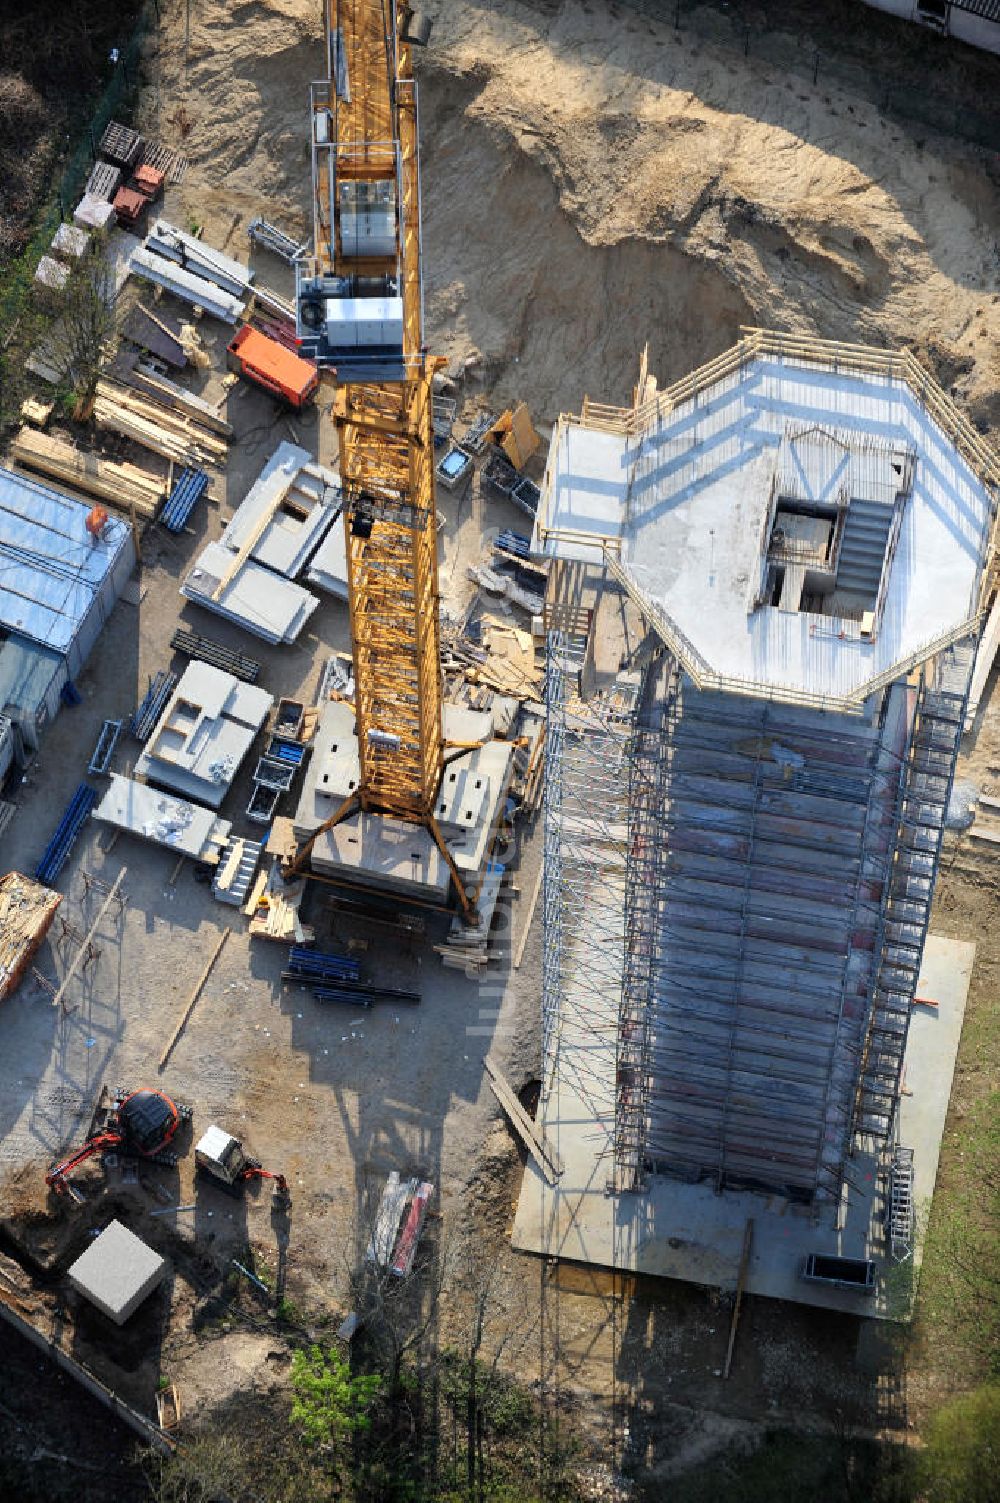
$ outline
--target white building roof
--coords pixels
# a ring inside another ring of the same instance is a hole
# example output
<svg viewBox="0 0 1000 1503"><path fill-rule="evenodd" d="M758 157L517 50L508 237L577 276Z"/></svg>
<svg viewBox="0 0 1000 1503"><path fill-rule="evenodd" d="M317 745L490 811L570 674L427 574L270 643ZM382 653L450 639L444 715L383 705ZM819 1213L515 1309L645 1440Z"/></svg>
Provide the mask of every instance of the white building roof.
<svg viewBox="0 0 1000 1503"><path fill-rule="evenodd" d="M867 685L932 654L938 641L977 619L980 576L992 528L995 497L922 403L907 380L880 372L870 374L765 356L747 360L682 402L649 406L647 422L623 422L618 433L562 420L554 431L535 544L560 557L601 559L600 536L620 550L619 579L636 590L648 614L698 677L714 683L742 681L807 699L863 700ZM900 487L898 537L889 549L873 641L862 636L862 620L760 603L775 505L791 484L805 501L847 507L851 497L892 505L890 491Z"/></svg>

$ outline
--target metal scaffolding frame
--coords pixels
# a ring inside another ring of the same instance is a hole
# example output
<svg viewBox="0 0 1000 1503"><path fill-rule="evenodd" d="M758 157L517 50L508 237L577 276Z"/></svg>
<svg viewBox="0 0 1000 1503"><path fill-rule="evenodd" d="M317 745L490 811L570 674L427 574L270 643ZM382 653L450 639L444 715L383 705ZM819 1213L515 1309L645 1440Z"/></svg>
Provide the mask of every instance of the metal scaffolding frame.
<svg viewBox="0 0 1000 1503"><path fill-rule="evenodd" d="M544 941L542 997L543 1101L561 1073L611 1133L614 1113L612 1084L582 1049L560 1052L567 1034L603 1040L612 1056L623 977L625 893L628 837L628 759L639 686L637 675L584 702L579 692L586 651L586 637L555 628L548 633L546 789L544 803L544 860L543 901Z"/></svg>
<svg viewBox="0 0 1000 1503"><path fill-rule="evenodd" d="M897 814L898 821L885 892L875 968L852 1115L853 1132L884 1143L892 1133L897 1112L910 1019L930 917L943 840L946 811L951 796L978 643L978 633L952 647L923 672L906 761L901 773Z"/></svg>
<svg viewBox="0 0 1000 1503"><path fill-rule="evenodd" d="M621 1192L644 1190L650 1075L650 1021L657 952L660 903L669 851L663 836L666 821L670 726L678 695L680 671L675 659L665 654L649 667L645 675L640 703L632 725L628 769L628 855L626 873L623 977L618 1022L615 1091L615 1188Z"/></svg>

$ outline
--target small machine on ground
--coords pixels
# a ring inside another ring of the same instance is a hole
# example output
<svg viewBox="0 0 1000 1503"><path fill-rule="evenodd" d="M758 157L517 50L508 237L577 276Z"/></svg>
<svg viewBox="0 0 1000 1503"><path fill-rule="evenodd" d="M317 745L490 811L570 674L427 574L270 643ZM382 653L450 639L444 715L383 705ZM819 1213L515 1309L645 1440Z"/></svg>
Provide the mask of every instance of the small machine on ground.
<svg viewBox="0 0 1000 1503"><path fill-rule="evenodd" d="M230 368L263 388L295 410L301 410L317 390L320 378L316 366L250 325L245 323L227 347L227 362Z"/></svg>
<svg viewBox="0 0 1000 1503"><path fill-rule="evenodd" d="M145 1088L134 1091L119 1086L113 1094L104 1086L97 1104L86 1139L76 1151L52 1166L46 1176L46 1183L59 1193L77 1196L68 1180L68 1175L85 1160L95 1155L118 1149L151 1162L168 1167L176 1165L177 1155L169 1148L180 1126L191 1119L192 1108L179 1106L162 1091Z"/></svg>
<svg viewBox="0 0 1000 1503"><path fill-rule="evenodd" d="M255 1178L272 1180L274 1184L274 1205L282 1209L288 1209L292 1203L285 1176L264 1168L259 1161L247 1155L239 1140L213 1123L206 1131L197 1143L195 1150L196 1167L204 1171L226 1188L236 1193L240 1187Z"/></svg>

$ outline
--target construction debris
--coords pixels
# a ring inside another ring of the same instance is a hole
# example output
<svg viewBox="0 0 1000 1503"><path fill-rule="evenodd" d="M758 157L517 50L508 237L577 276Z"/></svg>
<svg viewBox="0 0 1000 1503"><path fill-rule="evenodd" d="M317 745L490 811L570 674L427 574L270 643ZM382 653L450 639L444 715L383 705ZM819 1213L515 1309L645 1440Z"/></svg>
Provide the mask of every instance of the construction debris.
<svg viewBox="0 0 1000 1503"><path fill-rule="evenodd" d="M517 471L521 471L540 446L541 440L532 425L526 404L522 402L514 408L506 410L487 431L485 439L500 448Z"/></svg>
<svg viewBox="0 0 1000 1503"><path fill-rule="evenodd" d="M544 604L544 595L524 588L512 577L487 566L473 564L468 567L467 572L468 576L489 594L502 596L532 616L541 614Z"/></svg>
<svg viewBox="0 0 1000 1503"><path fill-rule="evenodd" d="M17 872L10 872L0 880L0 1001L11 996L20 983L47 934L62 898L60 894Z"/></svg>
<svg viewBox="0 0 1000 1503"><path fill-rule="evenodd" d="M281 876L279 863L275 860L268 874L259 873L250 898L243 911L250 919L249 932L251 937L260 937L298 944L311 944L315 938L313 929L299 921L298 910L305 893L305 880L300 877L287 884Z"/></svg>
<svg viewBox="0 0 1000 1503"><path fill-rule="evenodd" d="M128 514L133 510L143 520L153 520L166 489L164 480L127 463L118 463L101 459L94 453L79 449L66 440L25 427L12 440L11 453L14 460L23 466L64 482L81 491L100 498Z"/></svg>

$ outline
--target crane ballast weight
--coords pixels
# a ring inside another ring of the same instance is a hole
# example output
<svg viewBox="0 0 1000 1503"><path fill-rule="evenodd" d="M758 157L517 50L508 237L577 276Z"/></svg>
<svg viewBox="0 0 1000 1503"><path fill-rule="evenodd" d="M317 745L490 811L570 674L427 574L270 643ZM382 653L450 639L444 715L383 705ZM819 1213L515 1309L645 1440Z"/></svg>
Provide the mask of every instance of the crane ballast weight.
<svg viewBox="0 0 1000 1503"><path fill-rule="evenodd" d="M398 0L325 0L327 80L310 86L314 228L312 254L296 262L297 340L303 352L337 378L333 413L338 432L354 669L356 721L360 774L358 789L293 857L290 872L303 871L316 838L358 808L423 823L441 850L467 916L473 911L433 814L444 767L434 464L432 376L440 364L424 348L417 90L412 71L411 39L418 40L409 7Z"/></svg>

